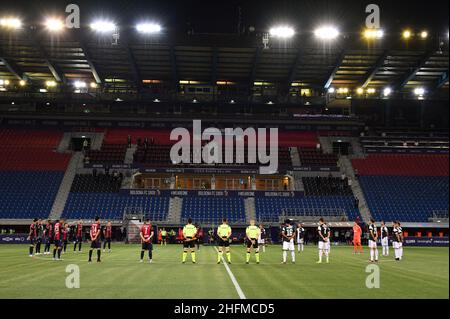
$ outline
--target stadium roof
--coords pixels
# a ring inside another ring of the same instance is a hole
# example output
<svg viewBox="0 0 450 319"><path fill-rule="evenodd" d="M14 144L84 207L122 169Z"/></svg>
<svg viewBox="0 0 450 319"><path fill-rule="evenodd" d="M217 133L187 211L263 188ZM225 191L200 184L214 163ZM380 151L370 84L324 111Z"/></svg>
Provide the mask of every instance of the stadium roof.
<svg viewBox="0 0 450 319"><path fill-rule="evenodd" d="M129 87L140 91L145 83L169 83L174 86L185 80L204 83L230 82L237 85L250 87L256 82L268 82L279 87L289 87L294 81L305 87L324 88L329 86L364 87L383 87L390 86L394 89L422 86L435 90L448 85L449 62L448 47L436 46L434 40L407 49L401 44L371 48L355 41L343 40L339 43L325 47L309 39L298 39L291 44L274 42L269 49L264 49L256 36L194 35L168 40L161 36L151 40L133 35L122 34L118 45L113 44L110 39L99 38L95 35L86 36L83 31L71 31L56 38L30 30L19 34L0 33L0 78L12 80L27 79L32 82L54 80L68 85L77 80L100 83L114 83L115 87Z"/></svg>

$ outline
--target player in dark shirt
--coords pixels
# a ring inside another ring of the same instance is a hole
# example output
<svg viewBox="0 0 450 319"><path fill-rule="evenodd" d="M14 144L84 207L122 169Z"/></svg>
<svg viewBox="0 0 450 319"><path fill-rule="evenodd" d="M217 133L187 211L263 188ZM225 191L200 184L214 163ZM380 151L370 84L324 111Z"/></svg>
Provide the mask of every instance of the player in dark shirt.
<svg viewBox="0 0 450 319"><path fill-rule="evenodd" d="M53 229L54 231L54 245L53 256L53 260L57 260L60 261L61 259L62 243L63 229L63 225L64 223L62 219L61 220L56 222Z"/></svg>
<svg viewBox="0 0 450 319"><path fill-rule="evenodd" d="M104 229L103 233L104 237L103 252L105 252L106 246L107 244L108 246L108 252L111 252L111 248L112 232L112 225L111 221L108 221L108 222Z"/></svg>
<svg viewBox="0 0 450 319"><path fill-rule="evenodd" d="M68 243L69 233L70 230L69 225L68 223L64 223L63 232L62 231L63 243L63 254L67 253L66 252L67 247Z"/></svg>
<svg viewBox="0 0 450 319"><path fill-rule="evenodd" d="M140 233L141 242L142 246L140 258L140 262L142 263L144 258L145 252L146 251L148 251L148 255L149 263L152 263L153 259L153 253L152 255L153 247L152 241L154 236L154 232L151 223L149 219L148 219L146 220L145 220L144 224L141 228Z"/></svg>
<svg viewBox="0 0 450 319"><path fill-rule="evenodd" d="M44 237L44 241L45 245L44 250L44 255L46 255L50 254L50 248L53 241L53 225L51 221L52 220L48 220L46 226L45 225Z"/></svg>
<svg viewBox="0 0 450 319"><path fill-rule="evenodd" d="M28 241L30 242L29 251L29 256L32 257L33 257L33 252L36 244L37 234L37 219L34 219L29 228L29 232Z"/></svg>
<svg viewBox="0 0 450 319"><path fill-rule="evenodd" d="M76 238L74 244L74 252L76 252L77 246L78 244L78 251L81 252L82 252L83 233L83 222L80 218L77 223L75 229L75 236Z"/></svg>
<svg viewBox="0 0 450 319"><path fill-rule="evenodd" d="M101 262L101 244L100 239L101 227L100 218L96 216L95 221L96 222L91 225L90 234L91 244L91 248L89 251L89 261L87 262L91 263L92 262L92 258L93 250L96 249L97 251L97 262Z"/></svg>
<svg viewBox="0 0 450 319"><path fill-rule="evenodd" d="M40 255L41 253L41 247L44 234L44 227L40 218L37 222L36 228L37 228L36 248L36 255Z"/></svg>

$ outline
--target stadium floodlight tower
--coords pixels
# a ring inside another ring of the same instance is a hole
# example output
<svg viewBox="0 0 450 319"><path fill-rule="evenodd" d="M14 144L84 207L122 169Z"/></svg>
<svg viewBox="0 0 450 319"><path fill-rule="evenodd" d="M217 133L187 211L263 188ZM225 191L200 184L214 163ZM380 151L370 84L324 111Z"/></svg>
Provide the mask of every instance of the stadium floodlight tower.
<svg viewBox="0 0 450 319"><path fill-rule="evenodd" d="M5 18L0 18L0 27L8 29L20 29L22 26L22 22L19 18L11 17L7 17Z"/></svg>
<svg viewBox="0 0 450 319"><path fill-rule="evenodd" d="M63 20L58 18L48 18L45 23L45 25L48 31L55 33L60 32L64 29L65 25Z"/></svg>
<svg viewBox="0 0 450 319"><path fill-rule="evenodd" d="M287 26L281 25L283 26L278 26L272 27L269 31L270 36L273 37L277 38L286 39L292 38L295 34L295 31L293 27Z"/></svg>

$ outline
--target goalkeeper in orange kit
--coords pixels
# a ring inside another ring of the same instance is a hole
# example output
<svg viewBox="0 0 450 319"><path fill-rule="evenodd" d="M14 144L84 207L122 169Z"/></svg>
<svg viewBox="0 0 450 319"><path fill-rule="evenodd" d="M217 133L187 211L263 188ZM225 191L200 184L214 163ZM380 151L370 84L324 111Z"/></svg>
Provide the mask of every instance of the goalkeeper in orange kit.
<svg viewBox="0 0 450 319"><path fill-rule="evenodd" d="M363 253L362 252L362 247L361 240L362 230L361 228L355 220L355 222L353 228L353 238L354 250L354 254L356 254L359 246L359 254Z"/></svg>

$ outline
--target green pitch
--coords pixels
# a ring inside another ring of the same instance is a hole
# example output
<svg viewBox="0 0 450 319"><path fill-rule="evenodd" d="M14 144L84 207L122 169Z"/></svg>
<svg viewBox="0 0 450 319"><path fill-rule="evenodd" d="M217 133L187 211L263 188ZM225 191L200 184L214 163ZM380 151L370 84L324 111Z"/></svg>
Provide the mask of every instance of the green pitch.
<svg viewBox="0 0 450 319"><path fill-rule="evenodd" d="M225 266L216 264L217 255L214 247L203 247L197 254L198 264L181 264L182 246L157 247L154 252L154 264L138 263L140 246L132 245L114 244L112 253L102 253L103 260L102 264L87 264L87 243L82 254L74 254L70 249L61 262L52 261L50 256L41 256L30 258L27 254L28 245L0 245L0 298L148 298L215 299L239 298L238 292ZM268 247L266 253L262 253L261 264L256 266L252 255L252 264L245 265L245 249L241 246L232 246L233 263L229 268L246 298L289 298L444 298L449 299L449 248L415 248L405 247L403 262L395 262L392 257L382 257L379 264L381 289L368 289L366 286L368 251L366 247L363 255L353 255L351 247L332 247L330 258L332 263L317 265L317 250L315 246L307 246L304 252L297 255L297 264L281 265L281 248L277 246ZM67 275L66 268L70 263L80 266L80 289L68 289L65 284Z"/></svg>

